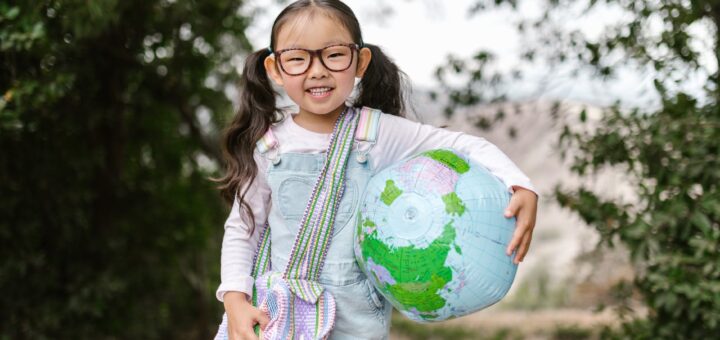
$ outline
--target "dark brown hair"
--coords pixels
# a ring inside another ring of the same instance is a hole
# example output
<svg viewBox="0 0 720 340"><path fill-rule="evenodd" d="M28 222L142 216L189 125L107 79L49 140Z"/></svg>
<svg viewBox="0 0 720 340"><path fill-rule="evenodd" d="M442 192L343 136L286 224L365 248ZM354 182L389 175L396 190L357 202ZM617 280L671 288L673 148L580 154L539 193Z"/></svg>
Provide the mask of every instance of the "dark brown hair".
<svg viewBox="0 0 720 340"><path fill-rule="evenodd" d="M226 165L226 174L217 181L221 183L219 188L224 198L229 202L238 199L241 211L246 211L255 228L252 209L243 199L255 178L258 170L253 154L257 142L272 125L283 118L276 104L276 95L265 69L263 60L271 54L267 47L248 55L240 82L240 99L238 111L224 134L223 141L224 158ZM372 51L371 61L359 85L359 92L352 106L359 107L365 106L379 109L388 114L405 117L405 91L408 87L405 75L387 55L377 46L364 43L358 20L351 9L340 0L300 0L288 5L277 17L272 27L270 48L275 49L277 34L283 25L301 12L311 10L321 10L335 19L347 29L355 43Z"/></svg>

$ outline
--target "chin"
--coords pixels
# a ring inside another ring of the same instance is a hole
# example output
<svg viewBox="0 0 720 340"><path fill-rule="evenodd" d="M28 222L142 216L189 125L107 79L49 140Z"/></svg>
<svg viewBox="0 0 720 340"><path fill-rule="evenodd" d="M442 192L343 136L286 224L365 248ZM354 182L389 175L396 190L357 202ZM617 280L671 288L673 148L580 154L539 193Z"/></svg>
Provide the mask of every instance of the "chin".
<svg viewBox="0 0 720 340"><path fill-rule="evenodd" d="M338 105L327 106L323 105L322 106L310 105L305 109L305 111L318 115L329 115L333 113L337 110L345 105L344 101L343 103L342 103Z"/></svg>

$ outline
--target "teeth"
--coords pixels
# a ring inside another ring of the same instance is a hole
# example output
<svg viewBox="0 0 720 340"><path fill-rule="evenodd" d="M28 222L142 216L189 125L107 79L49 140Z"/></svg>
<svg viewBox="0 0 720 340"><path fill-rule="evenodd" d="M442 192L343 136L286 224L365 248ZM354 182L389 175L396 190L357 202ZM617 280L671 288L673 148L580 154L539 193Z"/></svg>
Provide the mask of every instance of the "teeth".
<svg viewBox="0 0 720 340"><path fill-rule="evenodd" d="M321 87L319 88L312 88L308 90L314 95L321 95L326 93L330 91L332 89L328 87Z"/></svg>

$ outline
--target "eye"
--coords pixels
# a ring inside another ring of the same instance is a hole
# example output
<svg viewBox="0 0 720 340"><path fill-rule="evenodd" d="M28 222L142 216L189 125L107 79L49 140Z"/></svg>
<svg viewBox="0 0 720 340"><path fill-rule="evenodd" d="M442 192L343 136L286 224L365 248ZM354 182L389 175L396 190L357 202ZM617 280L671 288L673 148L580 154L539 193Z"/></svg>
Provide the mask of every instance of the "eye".
<svg viewBox="0 0 720 340"><path fill-rule="evenodd" d="M286 53L282 58L282 62L287 63L301 63L305 62L308 58L307 56L301 53L297 53L293 52L294 53Z"/></svg>

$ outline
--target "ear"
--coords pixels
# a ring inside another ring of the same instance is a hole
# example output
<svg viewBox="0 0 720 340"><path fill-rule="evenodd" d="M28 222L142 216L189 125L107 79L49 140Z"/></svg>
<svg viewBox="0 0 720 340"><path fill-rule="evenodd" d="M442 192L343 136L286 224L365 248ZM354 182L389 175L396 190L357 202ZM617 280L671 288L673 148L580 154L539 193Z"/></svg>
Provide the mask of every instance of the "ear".
<svg viewBox="0 0 720 340"><path fill-rule="evenodd" d="M273 80L277 85L282 86L284 83L276 63L274 55L269 55L271 56L266 57L264 61L264 65L266 72Z"/></svg>
<svg viewBox="0 0 720 340"><path fill-rule="evenodd" d="M356 73L356 77L362 78L367 69L372 58L372 53L370 49L366 47L363 48L358 51L358 65Z"/></svg>

